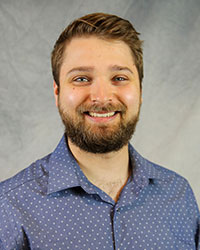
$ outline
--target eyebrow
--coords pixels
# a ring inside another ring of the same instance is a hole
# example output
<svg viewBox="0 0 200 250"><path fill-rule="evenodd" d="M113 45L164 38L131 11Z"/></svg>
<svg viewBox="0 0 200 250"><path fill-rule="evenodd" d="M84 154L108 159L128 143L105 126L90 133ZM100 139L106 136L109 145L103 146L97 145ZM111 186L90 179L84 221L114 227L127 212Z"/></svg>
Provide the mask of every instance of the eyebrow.
<svg viewBox="0 0 200 250"><path fill-rule="evenodd" d="M122 71L123 70L128 71L132 74L135 74L133 72L129 67L116 65L113 65L108 68L112 71Z"/></svg>
<svg viewBox="0 0 200 250"><path fill-rule="evenodd" d="M81 66L82 67L77 67L73 68L69 71L66 73L69 74L75 72L91 72L95 69L93 67L89 67Z"/></svg>
<svg viewBox="0 0 200 250"><path fill-rule="evenodd" d="M81 66L79 67L72 68L69 72L68 70L67 74L68 74L76 72L90 72L94 71L94 67ZM109 70L112 71L128 71L132 74L134 74L132 70L128 67L117 65L111 65L110 67L109 65Z"/></svg>

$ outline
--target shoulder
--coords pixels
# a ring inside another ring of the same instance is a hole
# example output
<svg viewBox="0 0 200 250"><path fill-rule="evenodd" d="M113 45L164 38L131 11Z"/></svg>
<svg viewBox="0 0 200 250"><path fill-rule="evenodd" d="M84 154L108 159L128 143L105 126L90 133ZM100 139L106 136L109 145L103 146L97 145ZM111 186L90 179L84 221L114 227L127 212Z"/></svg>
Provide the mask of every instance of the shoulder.
<svg viewBox="0 0 200 250"><path fill-rule="evenodd" d="M140 175L144 176L152 181L159 189L163 194L168 194L168 198L171 197L177 197L188 200L193 200L193 202L196 202L193 192L189 183L186 178L182 176L174 171L166 168L147 159L142 156L131 146L130 147L130 152L134 160L134 163L140 174Z"/></svg>
<svg viewBox="0 0 200 250"><path fill-rule="evenodd" d="M181 181L186 183L187 181L184 177L174 171L160 165L147 159L144 157L134 149L132 145L129 145L129 150L131 159L134 163L135 167L137 168L140 173L146 176L151 179L152 177L152 179L173 180Z"/></svg>
<svg viewBox="0 0 200 250"><path fill-rule="evenodd" d="M145 160L148 165L148 167L154 169L155 175L155 179L161 180L164 185L165 186L174 190L174 191L187 192L191 190L191 187L187 179L178 173L174 171L160 165L146 159Z"/></svg>
<svg viewBox="0 0 200 250"><path fill-rule="evenodd" d="M149 166L150 166L155 169L156 172L160 174L161 177L168 179L176 180L181 182L188 183L187 179L178 173L165 167L153 162L146 159L145 160Z"/></svg>
<svg viewBox="0 0 200 250"><path fill-rule="evenodd" d="M22 188L25 189L27 185L30 185L30 183L40 179L41 178L47 175L48 175L48 165L49 159L51 154L48 155L34 162L28 167L18 173L12 177L8 179L1 182L0 185L0 200L10 193L18 190Z"/></svg>
<svg viewBox="0 0 200 250"><path fill-rule="evenodd" d="M150 168L153 168L156 173L155 177L159 177L153 181L159 185L159 186L162 191L163 189L163 194L167 194L168 199L177 200L184 202L188 210L193 211L193 213L198 213L199 215L199 211L196 199L190 184L189 183L187 179L174 171L166 168L157 164L146 159L144 159Z"/></svg>

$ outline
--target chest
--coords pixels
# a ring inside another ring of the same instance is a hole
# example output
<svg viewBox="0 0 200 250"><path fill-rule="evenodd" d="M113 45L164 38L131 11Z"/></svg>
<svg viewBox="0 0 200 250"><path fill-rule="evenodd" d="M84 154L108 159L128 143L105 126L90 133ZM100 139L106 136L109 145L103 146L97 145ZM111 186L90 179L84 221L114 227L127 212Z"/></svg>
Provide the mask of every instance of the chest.
<svg viewBox="0 0 200 250"><path fill-rule="evenodd" d="M107 202L103 202L94 195L81 195L72 193L62 197L52 198L47 201L43 201L37 207L33 207L27 211L25 207L21 211L20 220L23 220L23 230L33 250L39 247L43 249L114 249L181 249L188 250L195 249L192 239L192 232L187 221L184 222L184 217L180 220L174 218L173 210L173 206L169 207L161 206L155 201L151 204L144 201L142 197L135 202L125 206L114 206Z"/></svg>

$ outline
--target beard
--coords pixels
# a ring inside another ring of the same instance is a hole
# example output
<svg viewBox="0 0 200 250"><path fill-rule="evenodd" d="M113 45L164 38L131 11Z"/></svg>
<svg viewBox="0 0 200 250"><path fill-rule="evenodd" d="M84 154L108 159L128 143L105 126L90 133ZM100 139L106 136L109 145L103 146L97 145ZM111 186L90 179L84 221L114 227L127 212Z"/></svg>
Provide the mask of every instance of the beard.
<svg viewBox="0 0 200 250"><path fill-rule="evenodd" d="M98 154L103 154L111 152L120 150L123 146L127 145L135 131L136 126L139 119L140 108L141 104L139 105L137 114L135 115L127 122L125 118L127 109L125 105L121 103L117 105L109 104L102 106L96 105L98 104L88 106L83 104L78 107L76 111L76 116L70 116L66 110L62 106L59 99L58 105L58 109L62 120L65 127L65 136L70 139L72 143L81 149L87 152ZM116 110L119 110L120 121L112 125L104 123L100 124L88 124L85 120L85 112L89 111L96 112L111 112Z"/></svg>

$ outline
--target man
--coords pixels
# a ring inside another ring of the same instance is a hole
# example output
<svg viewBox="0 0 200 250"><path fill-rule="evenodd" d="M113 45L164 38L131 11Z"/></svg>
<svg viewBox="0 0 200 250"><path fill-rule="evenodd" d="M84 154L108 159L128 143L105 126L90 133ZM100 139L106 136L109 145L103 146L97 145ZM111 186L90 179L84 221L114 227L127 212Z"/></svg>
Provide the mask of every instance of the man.
<svg viewBox="0 0 200 250"><path fill-rule="evenodd" d="M192 191L187 181L182 177L173 172L148 161L138 154L129 143L135 129L138 120L142 98L142 89L143 67L141 42L136 31L128 21L116 16L102 13L95 13L83 17L76 20L65 29L55 44L52 54L52 65L54 80L54 92L56 104L65 127L65 133L54 152L39 160L15 176L0 185L1 198L0 203L0 216L1 220L0 231L0 249L123 249L200 249L199 240L199 211Z"/></svg>

